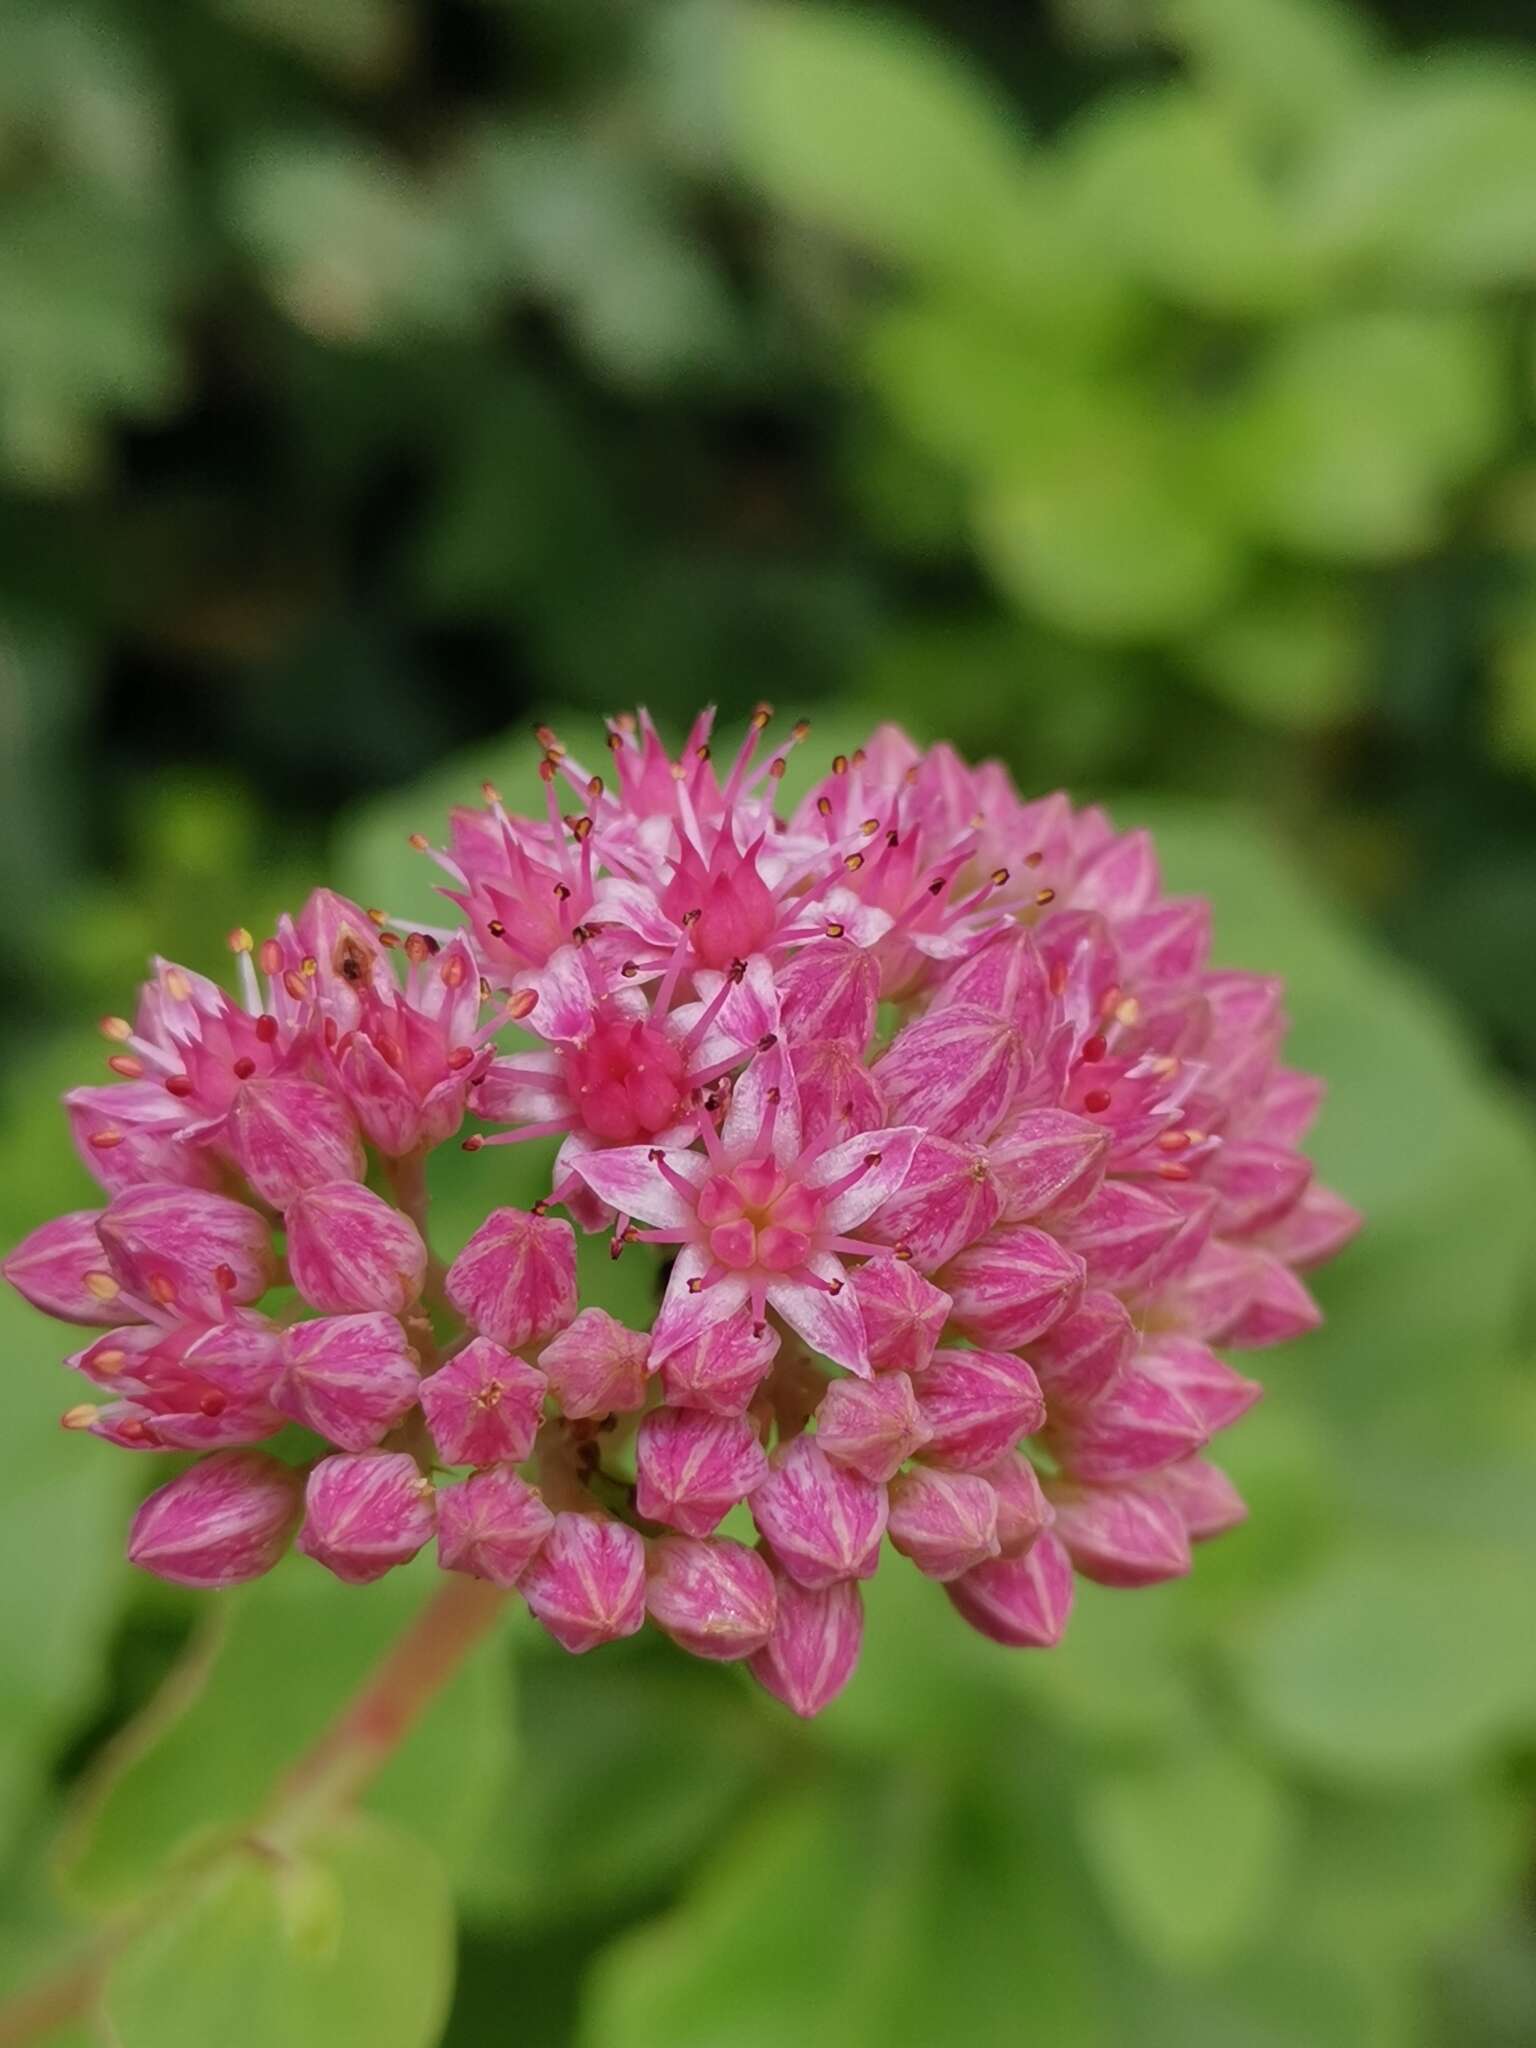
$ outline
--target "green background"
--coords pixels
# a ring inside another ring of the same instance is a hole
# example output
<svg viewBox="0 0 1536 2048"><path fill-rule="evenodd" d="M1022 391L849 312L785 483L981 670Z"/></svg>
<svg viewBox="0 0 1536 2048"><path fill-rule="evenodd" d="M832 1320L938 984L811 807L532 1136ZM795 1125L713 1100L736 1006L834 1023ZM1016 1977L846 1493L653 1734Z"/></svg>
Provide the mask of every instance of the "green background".
<svg viewBox="0 0 1536 2048"><path fill-rule="evenodd" d="M884 716L1159 827L1171 884L1214 896L1220 958L1289 976L1296 1060L1329 1076L1319 1167L1371 1220L1321 1285L1328 1326L1262 1365L1271 1390L1226 1459L1254 1511L1179 1587L1084 1595L1064 1647L1040 1657L984 1644L910 1571L881 1573L860 1678L822 1722L801 1728L743 1679L639 1639L576 1663L518 1618L461 1675L356 1818L277 1874L240 1859L188 1896L177 1863L247 1816L430 1586L430 1561L360 1594L298 1562L236 1597L198 1600L136 1577L117 1560L147 1463L60 1433L59 1333L6 1300L0 1470L0 1988L11 1988L133 1902L158 1901L107 1987L119 2048L835 2048L1516 2048L1536 2037L1536 1323L1536 786L1536 66L1522 7L1346 9L1300 0L1073 0L857 7L622 0L5 0L0 19L0 839L7 888L0 1236L88 1198L53 1099L101 1066L92 1019L123 1007L151 949L218 971L228 926L261 928L320 878L410 915L431 900L405 837L492 778L526 785L540 716L581 738L603 710L643 700L675 734L699 702L812 716L807 772ZM451 1156L436 1189L448 1249L538 1162Z"/></svg>

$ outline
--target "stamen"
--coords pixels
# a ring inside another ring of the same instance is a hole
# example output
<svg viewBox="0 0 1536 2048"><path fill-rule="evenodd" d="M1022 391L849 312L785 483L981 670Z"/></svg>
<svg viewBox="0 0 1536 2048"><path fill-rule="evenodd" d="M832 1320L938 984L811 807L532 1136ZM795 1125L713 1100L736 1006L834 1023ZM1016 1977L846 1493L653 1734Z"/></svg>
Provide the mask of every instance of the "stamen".
<svg viewBox="0 0 1536 2048"><path fill-rule="evenodd" d="M662 1148L652 1147L648 1152L648 1158L664 1179L691 1206L696 1206L698 1198L698 1188L672 1166Z"/></svg>

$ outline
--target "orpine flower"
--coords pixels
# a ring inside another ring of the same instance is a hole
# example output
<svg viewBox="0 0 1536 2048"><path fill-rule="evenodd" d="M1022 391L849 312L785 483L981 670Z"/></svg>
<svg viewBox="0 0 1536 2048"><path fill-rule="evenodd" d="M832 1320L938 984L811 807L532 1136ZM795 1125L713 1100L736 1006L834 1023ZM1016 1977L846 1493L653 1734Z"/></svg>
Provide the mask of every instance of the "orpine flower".
<svg viewBox="0 0 1536 2048"><path fill-rule="evenodd" d="M811 1347L836 1364L866 1377L872 1370L864 1321L844 1260L874 1256L884 1247L848 1235L901 1186L922 1132L915 1126L882 1128L832 1147L804 1147L793 1063L778 1047L755 1058L735 1092L720 1132L708 1120L702 1125L703 1151L629 1147L588 1155L576 1169L599 1197L622 1215L639 1217L653 1228L631 1233L639 1242L676 1247L672 1276L653 1335L652 1358L657 1364L747 1304L756 1325L765 1327L770 1310Z"/></svg>
<svg viewBox="0 0 1536 2048"><path fill-rule="evenodd" d="M440 1565L515 1594L573 1655L654 1626L690 1655L738 1661L795 1714L822 1712L853 1676L864 1627L860 1582L879 1569L917 1569L962 1622L1004 1647L1049 1649L1069 1625L1076 1576L1127 1589L1181 1576L1247 1509L1210 1450L1262 1392L1228 1357L1303 1335L1321 1314L1301 1275L1343 1248L1361 1219L1315 1179L1301 1148L1322 1088L1283 1064L1284 992L1272 978L1212 968L1209 906L1164 893L1152 840L1053 794L1025 802L1004 773L883 727L780 817L778 784L804 726L771 749L766 706L717 767L707 713L674 756L645 715L614 720L601 776L540 728L539 801L522 817L495 792L454 815L443 865L458 927L417 931L324 889L265 940L231 934L240 994L159 961L131 1019L107 1019L112 1080L68 1097L70 1128L106 1199L39 1225L2 1266L28 1302L81 1332L67 1361L92 1397L69 1406L66 1426L124 1449L198 1457L143 1502L129 1541L135 1563L179 1583L215 1589L268 1571L291 1545L349 1584L379 1578L435 1540ZM458 1243L432 1247L426 1159L472 1115L488 1192ZM560 1141L545 1193L498 1206L496 1147ZM611 1257L654 1261L653 1308L606 1296Z"/></svg>

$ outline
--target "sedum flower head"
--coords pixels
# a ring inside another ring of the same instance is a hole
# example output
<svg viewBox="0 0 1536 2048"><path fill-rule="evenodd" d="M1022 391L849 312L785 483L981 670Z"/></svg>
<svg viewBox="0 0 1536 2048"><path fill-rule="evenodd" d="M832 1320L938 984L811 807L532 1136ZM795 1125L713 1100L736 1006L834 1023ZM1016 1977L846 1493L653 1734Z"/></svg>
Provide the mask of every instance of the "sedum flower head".
<svg viewBox="0 0 1536 2048"><path fill-rule="evenodd" d="M1246 1509L1208 1449L1262 1392L1225 1357L1299 1336L1319 1319L1300 1272L1337 1252L1360 1222L1299 1151L1322 1091L1284 1065L1280 985L1210 966L1208 906L1164 894L1151 841L1057 795L1026 802L1003 773L882 728L785 815L777 789L803 725L774 750L764 709L723 768L705 715L673 759L646 716L614 720L601 774L577 763L541 728L543 810L519 817L496 796L455 814L440 862L457 927L417 932L323 890L263 943L234 932L237 993L159 960L131 1018L106 1019L112 1079L66 1097L70 1129L102 1200L42 1225L3 1262L7 1278L36 1307L83 1330L67 1365L87 1384L63 1421L123 1448L195 1455L142 1504L128 1542L135 1563L182 1584L219 1588L266 1572L291 1544L344 1581L366 1584L434 1543L441 1567L514 1588L554 1640L578 1654L653 1624L691 1655L739 1662L797 1714L820 1712L851 1678L863 1634L862 1583L880 1569L914 1569L942 1587L960 1623L1010 1647L1050 1647L1068 1626L1076 1576L1127 1588L1175 1577ZM432 1250L422 1162L451 1141L483 1154L484 1218L449 1262ZM649 1326L632 1329L581 1293L578 1237L657 1269ZM498 1200L500 1146L541 1140L553 1153L546 1195L527 1211Z"/></svg>

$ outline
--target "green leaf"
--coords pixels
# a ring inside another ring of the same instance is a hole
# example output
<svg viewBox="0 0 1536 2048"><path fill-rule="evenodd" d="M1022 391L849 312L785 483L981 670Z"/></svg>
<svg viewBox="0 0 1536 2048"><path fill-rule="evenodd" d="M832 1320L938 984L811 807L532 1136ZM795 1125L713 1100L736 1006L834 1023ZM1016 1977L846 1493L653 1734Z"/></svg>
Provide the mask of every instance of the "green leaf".
<svg viewBox="0 0 1536 2048"><path fill-rule="evenodd" d="M1368 654L1365 620L1356 592L1335 582L1276 573L1241 594L1231 608L1203 624L1182 650L1191 672L1224 701L1268 725L1304 732L1333 724L1357 709L1363 694Z"/></svg>
<svg viewBox="0 0 1536 2048"><path fill-rule="evenodd" d="M368 1588L342 1587L299 1558L250 1588L220 1598L221 1612L157 1699L106 1753L84 1783L81 1802L65 1840L61 1867L72 1892L93 1904L112 1907L140 1896L190 1853L252 1821L280 1776L336 1715L431 1591L437 1574L429 1557ZM510 1668L503 1641L493 1635L443 1689L369 1793L369 1804L400 1820L455 1862L473 1850L509 1762L511 1734Z"/></svg>
<svg viewBox="0 0 1536 2048"><path fill-rule="evenodd" d="M378 85L393 73L409 44L400 0L331 0L321 9L306 5L303 0L218 0L218 6L230 19L279 44L293 48L316 68L357 86Z"/></svg>
<svg viewBox="0 0 1536 2048"><path fill-rule="evenodd" d="M1280 1599L1230 1646L1231 1662L1253 1716L1274 1742L1305 1767L1331 1778L1389 1785L1447 1779L1496 1743L1536 1731L1536 1634L1525 1624L1536 1598L1536 1560L1465 1543L1379 1545L1357 1540L1311 1581Z"/></svg>
<svg viewBox="0 0 1536 2048"><path fill-rule="evenodd" d="M735 60L736 153L743 172L779 204L896 262L944 272L969 263L1002 232L1017 199L1024 158L1018 122L958 56L885 14L759 1L743 10Z"/></svg>
<svg viewBox="0 0 1536 2048"><path fill-rule="evenodd" d="M1163 467L1149 436L1085 447L1081 462L1045 480L1001 484L982 493L976 511L977 542L984 561L1006 594L1059 629L1106 642L1153 640L1187 631L1228 599L1244 567L1243 544L1215 506L1201 503L1192 489Z"/></svg>
<svg viewBox="0 0 1536 2048"><path fill-rule="evenodd" d="M910 1765L878 1783L816 1784L785 1790L770 1810L755 1817L704 1870L681 1908L610 1947L591 1977L579 2041L587 2048L729 2048L845 2048L850 2040L878 2040L894 2048L987 2048L1011 2037L1022 2012L1051 2048L1092 2048L1103 2039L1096 2025L1094 1967L1099 1960L1076 1872L1061 1856L1062 1833L1040 1811L1037 1791L1018 1791L1019 1761L988 1751L984 1763L990 1798L944 1812L919 1768Z"/></svg>
<svg viewBox="0 0 1536 2048"><path fill-rule="evenodd" d="M760 1713L736 1674L687 1666L670 1648L649 1644L607 1664L597 1684L592 1669L562 1656L525 1658L520 1676L522 1742L536 1765L498 1801L469 1878L469 1912L496 1925L542 1927L630 1900L647 1900L675 1877L732 1822L780 1753L773 1724Z"/></svg>
<svg viewBox="0 0 1536 2048"><path fill-rule="evenodd" d="M1445 1944L1449 1937L1492 1912L1521 1864L1526 1818L1517 1790L1491 1779L1418 1789L1405 1796L1313 1801L1281 1915L1300 1937L1321 1951L1344 1953L1361 1947L1395 1956Z"/></svg>
<svg viewBox="0 0 1536 2048"><path fill-rule="evenodd" d="M354 1815L289 1860L245 1848L224 1861L182 1900L164 1909L113 1965L104 1990L104 2008L120 2048L327 2048L352 2040L376 2048L433 2048L446 2017L453 1975L453 1922L447 1880L431 1851L380 1820Z"/></svg>
<svg viewBox="0 0 1536 2048"><path fill-rule="evenodd" d="M1488 713L1492 744L1499 756L1532 777L1536 777L1536 597L1528 598L1502 627L1494 652L1492 667L1492 695Z"/></svg>
<svg viewBox="0 0 1536 2048"><path fill-rule="evenodd" d="M1288 1930L1277 1930L1269 1942L1210 1976L1155 1976L1121 1965L1112 1984L1121 2018L1113 2042L1134 2040L1140 2048L1286 2048L1417 2048L1423 2037L1410 2020L1420 1987L1402 1972L1383 1970L1361 1956L1345 1960L1319 1955L1290 1938Z"/></svg>
<svg viewBox="0 0 1536 2048"><path fill-rule="evenodd" d="M621 384L641 384L687 375L734 353L738 342L733 307L699 240L684 233L672 197L641 154L563 127L490 129L475 139L456 175L455 187L476 224L476 253L490 276L551 303L600 370Z"/></svg>
<svg viewBox="0 0 1536 2048"><path fill-rule="evenodd" d="M1176 1970L1203 1970L1227 1960L1261 1927L1278 1890L1294 1819L1285 1796L1270 1775L1243 1756L1212 1741L1191 1752L1124 1771L1101 1773L1083 1791L1080 1823L1085 1848L1112 1910L1130 1940L1155 1963Z"/></svg>
<svg viewBox="0 0 1536 2048"><path fill-rule="evenodd" d="M1294 233L1219 105L1178 85L1096 104L1065 142L1067 173L1077 186L1083 232L1093 242L1104 244L1149 292L1204 313L1232 317L1288 310L1305 296L1311 281Z"/></svg>
<svg viewBox="0 0 1536 2048"><path fill-rule="evenodd" d="M459 329L470 325L480 312L478 282L470 239L464 225L397 162L350 141L329 141L313 136L249 144L238 152L227 179L223 204L230 228L252 254L272 298L298 326L329 343L352 344Z"/></svg>
<svg viewBox="0 0 1536 2048"><path fill-rule="evenodd" d="M0 1481L0 1551L11 1563L0 1577L0 1837L6 1837L26 1816L46 1778L50 1758L65 1734L91 1712L104 1684L110 1636L131 1586L121 1547L137 1475L131 1459L97 1455L108 1448L59 1429L58 1416L74 1399L70 1381L55 1362L76 1335L27 1307L7 1289L0 1290L0 1338L7 1361L7 1432Z"/></svg>
<svg viewBox="0 0 1536 2048"><path fill-rule="evenodd" d="M1374 78L1375 34L1369 21L1332 0L1244 0L1236 7L1227 0L1164 0L1159 11L1162 31L1185 55L1202 86L1259 141L1284 147L1347 120Z"/></svg>
<svg viewBox="0 0 1536 2048"><path fill-rule="evenodd" d="M1367 275L1401 285L1473 290L1526 282L1536 275L1536 239L1530 228L1536 208L1536 69L1507 54L1438 52L1397 68L1346 122L1339 123L1302 182L1297 198L1316 238Z"/></svg>
<svg viewBox="0 0 1536 2048"><path fill-rule="evenodd" d="M1233 512L1256 536L1287 549L1346 560L1384 561L1421 551L1436 540L1444 523L1447 493L1493 456L1506 423L1497 332L1479 313L1385 312L1330 314L1286 328L1267 346L1246 389L1214 427L1213 444Z"/></svg>
<svg viewBox="0 0 1536 2048"><path fill-rule="evenodd" d="M1004 1652L999 1659L999 1677L1032 1703L1066 1735L1095 1745L1168 1744L1188 1735L1197 1710L1186 1640L1189 1628L1188 1590L1172 1586L1145 1589L1144 1597L1134 1598L1079 1580L1064 1642L1048 1654Z"/></svg>

